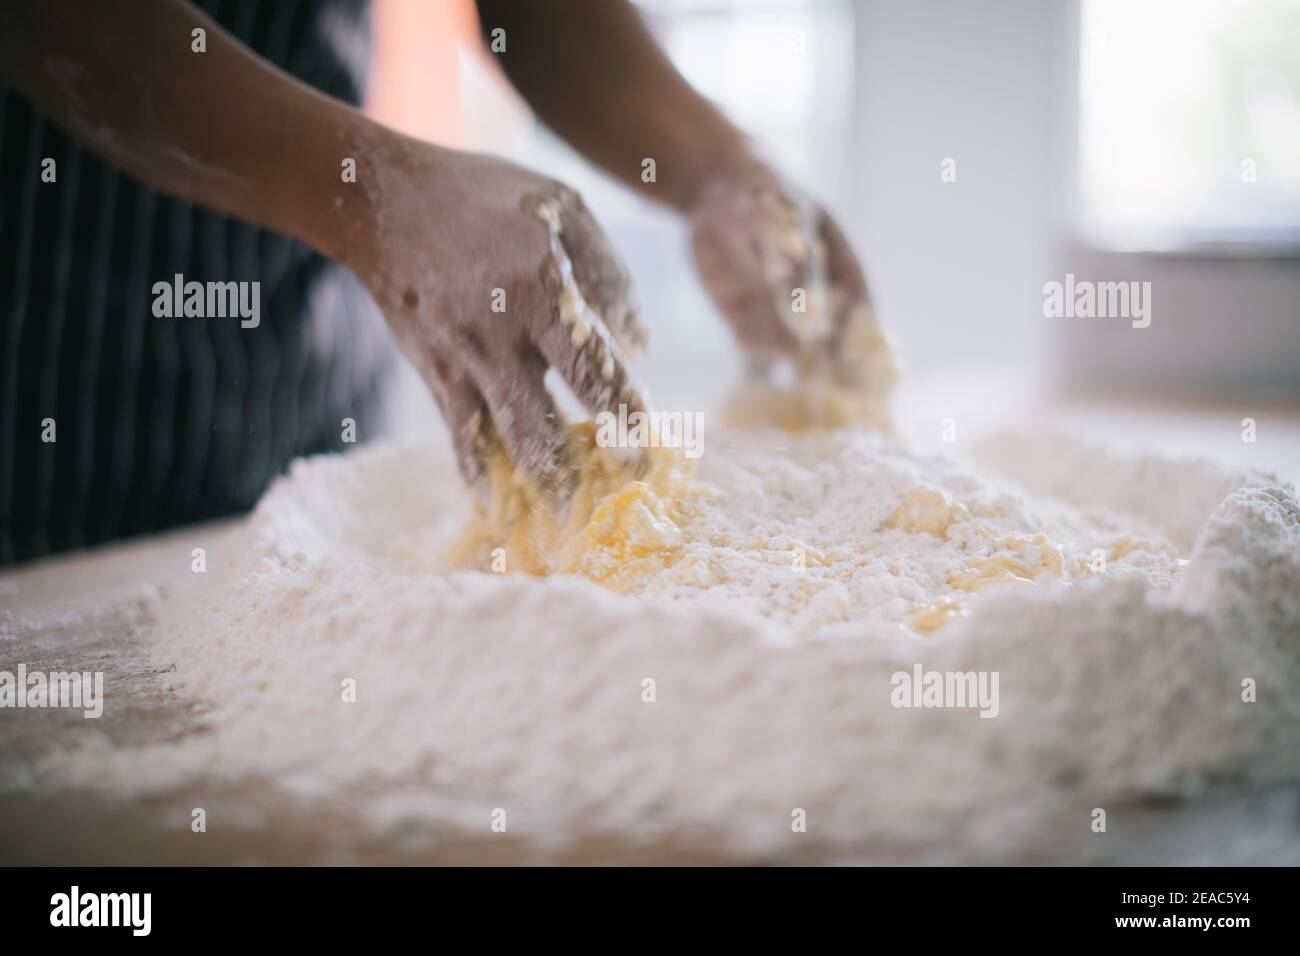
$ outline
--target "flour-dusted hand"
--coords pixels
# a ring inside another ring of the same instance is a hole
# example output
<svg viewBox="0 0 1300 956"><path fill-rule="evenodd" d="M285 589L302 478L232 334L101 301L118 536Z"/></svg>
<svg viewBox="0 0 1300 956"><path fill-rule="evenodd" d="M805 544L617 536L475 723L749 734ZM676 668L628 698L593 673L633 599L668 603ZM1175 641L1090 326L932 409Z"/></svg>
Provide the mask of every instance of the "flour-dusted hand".
<svg viewBox="0 0 1300 956"><path fill-rule="evenodd" d="M403 351L423 377L446 418L466 480L475 485L484 477L484 454L496 434L515 465L532 477L546 494L561 500L574 485L577 463L569 461L568 428L543 380L548 368L555 368L589 412L647 409L641 392L628 373L625 354L644 344L633 288L626 269L577 193L566 186L499 159L438 148L397 137L374 149L374 180L368 205L373 212L370 235L351 256L354 267L380 304Z"/></svg>
<svg viewBox="0 0 1300 956"><path fill-rule="evenodd" d="M695 259L703 282L748 353L758 359L798 356L833 359L853 308L867 301L867 289L860 267L844 235L828 214L762 163L752 159L735 168L723 170L704 183L690 212Z"/></svg>

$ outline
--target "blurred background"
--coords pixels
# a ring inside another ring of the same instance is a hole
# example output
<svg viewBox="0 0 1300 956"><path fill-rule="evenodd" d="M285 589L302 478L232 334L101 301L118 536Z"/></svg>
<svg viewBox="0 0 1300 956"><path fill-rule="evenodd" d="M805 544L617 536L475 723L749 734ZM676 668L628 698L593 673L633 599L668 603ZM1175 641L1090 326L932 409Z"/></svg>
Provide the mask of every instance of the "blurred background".
<svg viewBox="0 0 1300 956"><path fill-rule="evenodd" d="M1268 467L1300 479L1300 56L1300 0L642 0L637 4L679 69L751 134L786 171L839 217L863 259L880 317L896 343L904 375L898 403L900 424L914 445L939 445L942 420L952 418L963 442L995 427L1048 426L1123 447L1199 454ZM639 369L657 403L664 408L710 408L729 391L741 368L730 338L693 275L685 227L671 214L633 197L587 165L532 118L480 43L471 0L377 0L371 111L388 123L429 140L503 154L565 180L582 191L625 255L637 279L652 345ZM1080 279L1150 281L1153 321L1142 330L1121 319L1045 318L1043 286L1069 273ZM1257 442L1242 441L1242 418L1255 419Z"/></svg>

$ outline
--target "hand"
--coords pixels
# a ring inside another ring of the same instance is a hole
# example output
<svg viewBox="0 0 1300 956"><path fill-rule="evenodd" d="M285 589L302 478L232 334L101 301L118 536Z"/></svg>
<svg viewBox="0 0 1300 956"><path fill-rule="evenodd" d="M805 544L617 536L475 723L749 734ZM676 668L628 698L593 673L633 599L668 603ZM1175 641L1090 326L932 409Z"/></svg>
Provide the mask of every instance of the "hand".
<svg viewBox="0 0 1300 956"><path fill-rule="evenodd" d="M844 235L828 214L786 183L765 164L751 159L705 182L690 212L696 264L705 286L735 332L743 348L755 359L796 358L816 364L834 364L853 309L868 302L867 288L860 267Z"/></svg>
<svg viewBox="0 0 1300 956"><path fill-rule="evenodd" d="M383 310L399 344L431 390L447 422L465 479L482 489L486 456L495 435L511 458L553 500L563 500L576 482L577 463L570 460L569 430L543 381L548 368L555 368L589 412L647 409L642 395L627 370L624 350L644 345L631 280L605 236L576 193L562 184L496 158L442 149L402 137L393 145L376 150L375 184L369 190L369 236L348 258Z"/></svg>

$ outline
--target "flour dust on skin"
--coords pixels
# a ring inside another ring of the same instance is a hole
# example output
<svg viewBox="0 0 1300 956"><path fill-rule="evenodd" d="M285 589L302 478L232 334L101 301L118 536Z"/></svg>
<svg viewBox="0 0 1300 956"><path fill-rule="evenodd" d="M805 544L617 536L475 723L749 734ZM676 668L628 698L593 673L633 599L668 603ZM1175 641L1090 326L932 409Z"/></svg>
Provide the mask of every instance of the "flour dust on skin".
<svg viewBox="0 0 1300 956"><path fill-rule="evenodd" d="M1156 459L1125 460L1057 438L1011 439L982 448L979 466L911 453L896 437L868 428L716 430L693 475L667 454L634 472L576 431L585 466L569 513L551 515L505 462L487 510L463 491L450 453L442 445L384 446L299 463L258 506L238 565L195 603L162 604L151 657L177 695L201 707L209 733L140 748L87 746L50 754L32 773L32 785L82 785L131 797L207 776L272 782L307 801L338 802L379 832L406 840L487 833L496 808L506 809L512 835L548 853L607 836L742 859L1015 859L1059 845L1061 819L1087 831L1093 809L1135 799L1194 795L1218 780L1262 784L1300 777L1300 508L1293 488L1266 475ZM982 720L974 709L893 706L893 675L925 672L998 674L997 717ZM494 547L506 548L505 574L484 570ZM356 703L340 703L342 682L354 682Z"/></svg>

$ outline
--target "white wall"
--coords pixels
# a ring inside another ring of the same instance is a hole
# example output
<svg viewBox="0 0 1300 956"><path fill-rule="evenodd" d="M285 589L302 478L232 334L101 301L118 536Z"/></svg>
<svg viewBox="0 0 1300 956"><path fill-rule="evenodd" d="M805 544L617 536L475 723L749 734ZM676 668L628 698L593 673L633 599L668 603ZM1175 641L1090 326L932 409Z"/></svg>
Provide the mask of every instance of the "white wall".
<svg viewBox="0 0 1300 956"><path fill-rule="evenodd" d="M1062 114L1063 80L1070 67L1069 4L1024 0L862 0L858 5L858 165L856 213L851 228L865 258L881 318L895 330L907 366L919 372L973 365L1013 365L1021 371L1043 371L1052 361L1049 347L1053 330L1042 315L1042 284L1057 270L1056 246L1066 178L1062 142L1072 117ZM956 159L956 183L941 182L941 163L946 158Z"/></svg>

